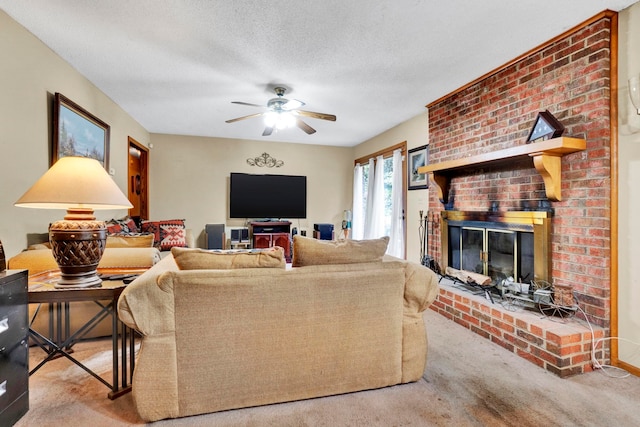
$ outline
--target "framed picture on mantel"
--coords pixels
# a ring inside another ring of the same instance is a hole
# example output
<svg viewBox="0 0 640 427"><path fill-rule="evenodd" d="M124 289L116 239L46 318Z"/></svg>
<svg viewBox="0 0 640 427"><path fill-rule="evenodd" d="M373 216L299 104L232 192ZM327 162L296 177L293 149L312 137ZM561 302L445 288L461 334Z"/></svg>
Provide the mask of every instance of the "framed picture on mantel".
<svg viewBox="0 0 640 427"><path fill-rule="evenodd" d="M561 136L565 129L563 125L547 110L539 113L527 139L526 143L542 141Z"/></svg>
<svg viewBox="0 0 640 427"><path fill-rule="evenodd" d="M426 165L428 160L428 145L424 145L410 150L408 150L408 169L407 167L408 175L408 190L424 189L428 188L428 179L427 174L417 172L419 168Z"/></svg>

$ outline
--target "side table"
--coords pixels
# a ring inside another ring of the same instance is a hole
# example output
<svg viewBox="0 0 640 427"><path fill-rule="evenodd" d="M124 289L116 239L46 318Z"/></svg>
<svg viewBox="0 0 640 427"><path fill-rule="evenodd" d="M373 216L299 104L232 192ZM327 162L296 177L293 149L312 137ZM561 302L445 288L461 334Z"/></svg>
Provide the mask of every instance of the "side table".
<svg viewBox="0 0 640 427"><path fill-rule="evenodd" d="M29 276L28 299L29 303L49 304L49 336L47 337L29 327L29 333L34 342L46 353L45 358L28 373L32 375L46 363L59 356L65 357L112 390L108 394L109 399L114 399L130 391L135 359L135 332L119 321L117 314L117 300L126 286L122 280L103 280L102 287L84 288L55 288L54 285L60 277L59 270L52 270ZM111 316L112 322L112 383L108 382L71 355L71 347L80 340L94 327L107 316ZM79 301L94 301L99 308L99 312L76 331L70 331L70 303ZM146 269L99 269L98 273L104 276L122 277L124 275L133 275L142 274ZM54 336L54 323L56 327Z"/></svg>

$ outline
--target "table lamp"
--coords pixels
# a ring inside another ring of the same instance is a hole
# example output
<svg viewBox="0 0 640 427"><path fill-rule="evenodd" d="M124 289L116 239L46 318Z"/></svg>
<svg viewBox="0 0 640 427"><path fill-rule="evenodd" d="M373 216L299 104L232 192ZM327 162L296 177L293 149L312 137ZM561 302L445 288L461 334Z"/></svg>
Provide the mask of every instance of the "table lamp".
<svg viewBox="0 0 640 427"><path fill-rule="evenodd" d="M52 223L49 228L49 237L53 255L60 269L61 279L54 285L59 288L77 287L81 288L101 286L102 281L97 274L97 267L105 249L107 232L104 221L97 221L94 215L94 209L130 209L132 205L103 167L96 159L68 156L59 159L15 204L14 206L45 209L66 209L67 213L63 220Z"/></svg>

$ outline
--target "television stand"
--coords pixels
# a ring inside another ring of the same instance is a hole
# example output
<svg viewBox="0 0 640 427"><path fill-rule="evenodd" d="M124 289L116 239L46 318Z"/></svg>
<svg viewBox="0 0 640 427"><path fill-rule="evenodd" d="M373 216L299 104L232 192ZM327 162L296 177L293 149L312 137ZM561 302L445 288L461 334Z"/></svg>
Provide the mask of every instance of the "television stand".
<svg viewBox="0 0 640 427"><path fill-rule="evenodd" d="M291 262L291 247L290 232L291 222L287 221L254 221L256 222L249 222L253 248L257 249L278 246L283 247L285 256L287 262Z"/></svg>

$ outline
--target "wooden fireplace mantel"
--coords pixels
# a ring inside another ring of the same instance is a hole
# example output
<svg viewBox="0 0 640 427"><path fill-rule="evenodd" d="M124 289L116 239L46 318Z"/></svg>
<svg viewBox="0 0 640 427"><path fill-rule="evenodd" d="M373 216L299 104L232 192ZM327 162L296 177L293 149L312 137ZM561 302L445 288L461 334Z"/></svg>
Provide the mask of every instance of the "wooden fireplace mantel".
<svg viewBox="0 0 640 427"><path fill-rule="evenodd" d="M447 203L451 176L467 172L471 172L479 168L499 166L532 157L534 166L543 179L547 198L552 201L561 201L561 160L562 156L586 149L586 140L568 137L560 137L544 141L521 145L510 148L468 157L451 160L435 164L431 164L418 168L418 172L429 174L431 180L437 185L438 197L442 203Z"/></svg>

